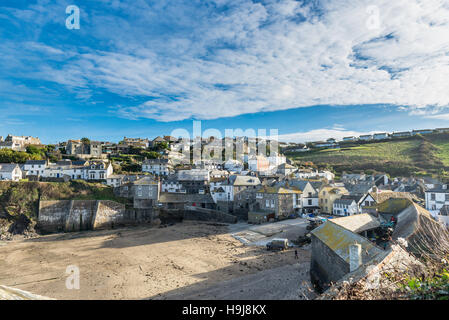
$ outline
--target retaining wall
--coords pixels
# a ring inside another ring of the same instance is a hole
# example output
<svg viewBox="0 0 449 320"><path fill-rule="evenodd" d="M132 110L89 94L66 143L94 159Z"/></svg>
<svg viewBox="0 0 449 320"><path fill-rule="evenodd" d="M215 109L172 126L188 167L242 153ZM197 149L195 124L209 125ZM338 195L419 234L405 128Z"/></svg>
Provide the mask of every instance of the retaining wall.
<svg viewBox="0 0 449 320"><path fill-rule="evenodd" d="M228 214L215 210L202 208L191 206L185 206L184 213L184 219L189 220L195 220L214 221L228 223L237 223L237 217L233 215Z"/></svg>
<svg viewBox="0 0 449 320"><path fill-rule="evenodd" d="M70 232L75 231L105 229L111 228L118 226L130 225L145 222L150 222L153 220L155 213L152 209L125 209L125 205L113 201L103 200L58 200L56 201L40 201L37 227L41 232L48 233L61 231Z"/></svg>

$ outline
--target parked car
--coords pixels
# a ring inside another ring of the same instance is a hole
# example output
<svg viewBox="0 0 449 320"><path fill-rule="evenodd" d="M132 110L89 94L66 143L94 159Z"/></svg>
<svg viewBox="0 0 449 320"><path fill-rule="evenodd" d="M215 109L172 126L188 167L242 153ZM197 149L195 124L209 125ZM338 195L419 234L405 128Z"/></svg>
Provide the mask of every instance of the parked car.
<svg viewBox="0 0 449 320"><path fill-rule="evenodd" d="M288 248L288 239L273 239L273 240L268 243L267 242L266 248L267 246L267 250L278 251L282 251Z"/></svg>

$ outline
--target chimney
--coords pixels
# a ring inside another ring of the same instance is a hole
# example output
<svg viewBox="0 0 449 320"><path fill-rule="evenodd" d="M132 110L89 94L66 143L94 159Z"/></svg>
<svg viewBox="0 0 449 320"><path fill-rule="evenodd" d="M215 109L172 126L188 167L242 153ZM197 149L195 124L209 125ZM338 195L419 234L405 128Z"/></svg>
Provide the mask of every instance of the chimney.
<svg viewBox="0 0 449 320"><path fill-rule="evenodd" d="M349 246L349 258L350 272L354 271L360 267L362 263L361 248L362 248L360 244L356 243L354 244Z"/></svg>

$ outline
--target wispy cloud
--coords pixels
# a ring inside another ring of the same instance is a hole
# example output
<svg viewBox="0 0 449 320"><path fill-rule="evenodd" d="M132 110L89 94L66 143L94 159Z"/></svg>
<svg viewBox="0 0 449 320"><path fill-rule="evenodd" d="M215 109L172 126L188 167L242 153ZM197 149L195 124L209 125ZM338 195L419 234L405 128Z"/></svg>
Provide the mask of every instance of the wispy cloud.
<svg viewBox="0 0 449 320"><path fill-rule="evenodd" d="M66 30L59 36L67 42L40 43L26 39L24 52L17 41L1 54L9 63L0 66L6 74L19 73L25 77L53 82L78 93L78 98L88 100L96 90L103 90L124 97L140 97L138 104L131 98L127 104L110 104L117 115L131 119L149 118L165 122L192 118L211 119L265 111L282 110L319 104L350 105L380 103L411 106L417 111L430 105L440 107L449 106L449 6L446 0L380 0L375 3L379 13L379 29L373 29L366 27L371 15L367 10L373 1L361 0L316 1L270 0L253 2L248 0L183 1L158 1L151 4L142 0L130 2L105 0L92 7L82 6L82 27L77 36L82 45L72 43ZM10 9L16 18L27 22L37 15L37 25L42 28L51 23L61 24L61 18L47 1L38 1L24 10ZM64 1L57 1L56 8L61 11ZM342 132L336 127L335 134Z"/></svg>
<svg viewBox="0 0 449 320"><path fill-rule="evenodd" d="M430 119L447 120L449 120L449 113L445 113L443 114L439 114L429 115L425 116L425 118Z"/></svg>

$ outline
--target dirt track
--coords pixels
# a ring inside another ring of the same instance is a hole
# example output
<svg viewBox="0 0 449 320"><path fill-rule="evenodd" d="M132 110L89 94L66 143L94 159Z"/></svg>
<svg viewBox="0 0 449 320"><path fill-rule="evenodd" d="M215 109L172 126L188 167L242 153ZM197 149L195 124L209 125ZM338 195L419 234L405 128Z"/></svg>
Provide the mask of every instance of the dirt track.
<svg viewBox="0 0 449 320"><path fill-rule="evenodd" d="M307 289L310 254L308 250L299 250L300 260L294 260L294 252L290 250L274 253L268 252L262 247L246 246L229 235L228 227L196 222L186 222L162 229L142 227L114 230L51 235L33 239L15 241L0 244L0 284L18 288L37 294L59 299L204 299L299 299L313 296ZM77 265L80 270L80 290L68 290L65 284L67 276L66 269L70 265Z"/></svg>

